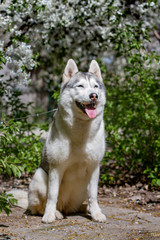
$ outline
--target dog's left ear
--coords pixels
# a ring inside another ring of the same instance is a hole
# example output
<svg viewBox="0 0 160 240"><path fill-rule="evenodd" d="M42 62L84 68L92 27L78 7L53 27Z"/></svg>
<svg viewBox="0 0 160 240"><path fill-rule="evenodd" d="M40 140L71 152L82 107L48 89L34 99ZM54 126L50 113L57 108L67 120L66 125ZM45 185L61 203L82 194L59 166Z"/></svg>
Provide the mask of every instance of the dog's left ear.
<svg viewBox="0 0 160 240"><path fill-rule="evenodd" d="M100 82L103 82L101 74L101 71L98 64L95 60L92 60L89 68L89 72L90 72L96 75L96 76Z"/></svg>
<svg viewBox="0 0 160 240"><path fill-rule="evenodd" d="M63 76L63 83L65 83L69 81L74 74L78 72L78 69L76 64L73 59L69 59L65 68Z"/></svg>

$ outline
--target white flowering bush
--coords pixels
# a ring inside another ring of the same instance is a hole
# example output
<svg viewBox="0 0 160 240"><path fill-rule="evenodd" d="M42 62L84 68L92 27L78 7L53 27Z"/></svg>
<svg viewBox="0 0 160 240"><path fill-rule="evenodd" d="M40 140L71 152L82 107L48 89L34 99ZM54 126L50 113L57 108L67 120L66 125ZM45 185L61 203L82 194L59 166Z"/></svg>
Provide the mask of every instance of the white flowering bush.
<svg viewBox="0 0 160 240"><path fill-rule="evenodd" d="M16 81L27 84L31 78L30 73L39 63L45 77L55 81L59 72L57 68L60 64L60 69L66 59L72 57L85 65L87 61L94 57L99 58L103 56L105 51L110 53L115 47L115 41L121 31L125 31L127 26L134 27L141 21L141 28L145 32L147 28L152 29L153 24L159 25L160 21L157 17L157 6L154 1L150 1L140 4L138 1L133 4L122 3L118 0L112 1L107 1L103 0L99 1L92 0L86 1L77 0L73 1L32 0L14 0L16 1L5 0L0 5L0 32L2 36L0 46L6 60L6 64L10 64L11 68L10 75Z"/></svg>

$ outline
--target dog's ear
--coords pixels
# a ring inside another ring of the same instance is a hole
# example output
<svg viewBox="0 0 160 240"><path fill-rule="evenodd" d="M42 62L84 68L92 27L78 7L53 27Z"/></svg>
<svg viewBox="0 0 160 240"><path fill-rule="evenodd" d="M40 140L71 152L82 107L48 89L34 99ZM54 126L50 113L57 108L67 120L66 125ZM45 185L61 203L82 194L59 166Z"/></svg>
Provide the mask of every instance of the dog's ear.
<svg viewBox="0 0 160 240"><path fill-rule="evenodd" d="M78 72L78 69L76 64L73 59L69 59L65 68L63 76L63 83L65 83L69 81L74 74Z"/></svg>
<svg viewBox="0 0 160 240"><path fill-rule="evenodd" d="M90 72L96 75L96 76L100 82L103 82L101 74L101 71L98 64L95 60L92 60L89 68L89 72Z"/></svg>

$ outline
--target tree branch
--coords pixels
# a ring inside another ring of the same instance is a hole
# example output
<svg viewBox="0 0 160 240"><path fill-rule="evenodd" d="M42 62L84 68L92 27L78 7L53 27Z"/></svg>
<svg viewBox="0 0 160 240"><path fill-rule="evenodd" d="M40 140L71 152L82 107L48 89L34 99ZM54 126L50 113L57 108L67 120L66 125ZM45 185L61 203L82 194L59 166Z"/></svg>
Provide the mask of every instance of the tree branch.
<svg viewBox="0 0 160 240"><path fill-rule="evenodd" d="M154 29L153 31L155 36L156 37L159 42L160 40L160 36L157 30Z"/></svg>

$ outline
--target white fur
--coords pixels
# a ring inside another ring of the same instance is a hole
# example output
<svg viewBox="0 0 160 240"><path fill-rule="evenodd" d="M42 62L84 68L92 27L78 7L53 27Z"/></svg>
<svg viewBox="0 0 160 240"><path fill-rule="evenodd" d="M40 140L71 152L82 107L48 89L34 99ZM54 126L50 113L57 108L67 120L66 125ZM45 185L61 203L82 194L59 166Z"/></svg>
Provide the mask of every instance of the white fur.
<svg viewBox="0 0 160 240"><path fill-rule="evenodd" d="M12 189L12 190L7 192L7 194L11 194L15 197L14 198L18 200L17 204L15 204L15 205L25 209L29 208L28 207L28 192L23 190L17 189Z"/></svg>
<svg viewBox="0 0 160 240"><path fill-rule="evenodd" d="M69 59L64 71L63 78L63 83L65 83L70 80L70 79L74 74L78 72L78 69L76 64L75 64L74 60L70 59Z"/></svg>
<svg viewBox="0 0 160 240"><path fill-rule="evenodd" d="M96 75L99 80L99 81L103 82L100 69L97 62L94 60L92 60L92 61L89 68L89 72L90 72Z"/></svg>
<svg viewBox="0 0 160 240"><path fill-rule="evenodd" d="M66 214L78 211L81 207L83 202L88 198L88 205L91 216L95 221L103 222L107 219L102 213L97 201L97 191L99 175L99 164L104 155L105 149L105 137L104 130L103 113L105 102L105 90L94 88L95 80L90 81L93 86L90 86L82 76L81 83L82 81L85 87L81 88L77 87L66 88L61 94L58 110L55 115L54 120L51 125L42 156L43 163L49 164L49 170L48 174L40 167L36 172L29 186L28 207L32 214L43 214L42 222L47 223L53 222L56 218L60 219L64 216L60 213L63 212ZM97 108L97 116L93 119L91 119L76 106L75 101L80 100L84 102L89 101L89 94L94 91L98 95ZM62 86L67 83L74 83L74 76L78 70L78 69L74 61L70 59L67 64L63 77L63 81ZM93 60L90 66L90 72L93 72L100 81L102 81L100 70L97 61Z"/></svg>

